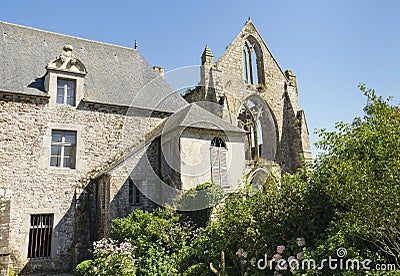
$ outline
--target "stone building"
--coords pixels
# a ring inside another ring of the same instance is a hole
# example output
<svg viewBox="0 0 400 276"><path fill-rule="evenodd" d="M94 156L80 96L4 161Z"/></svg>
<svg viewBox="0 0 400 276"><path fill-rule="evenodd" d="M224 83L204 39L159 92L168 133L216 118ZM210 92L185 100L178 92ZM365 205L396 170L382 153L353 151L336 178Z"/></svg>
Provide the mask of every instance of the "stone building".
<svg viewBox="0 0 400 276"><path fill-rule="evenodd" d="M250 19L219 60L215 62L211 51L207 46L201 58L200 81L197 86L181 95L163 78L164 68L150 66L135 48L129 48L53 33L12 24L0 22L0 178L0 273L5 276L9 268L24 275L51 273L70 271L75 264L91 256L89 250L93 241L108 235L111 219L124 216L136 208L151 209L155 206L168 204L179 192L210 181L220 184L228 192L233 192L245 176L255 180L273 168L291 172L301 165L301 159L311 160L308 132L304 112L299 108L296 76L290 71L282 71Z"/></svg>

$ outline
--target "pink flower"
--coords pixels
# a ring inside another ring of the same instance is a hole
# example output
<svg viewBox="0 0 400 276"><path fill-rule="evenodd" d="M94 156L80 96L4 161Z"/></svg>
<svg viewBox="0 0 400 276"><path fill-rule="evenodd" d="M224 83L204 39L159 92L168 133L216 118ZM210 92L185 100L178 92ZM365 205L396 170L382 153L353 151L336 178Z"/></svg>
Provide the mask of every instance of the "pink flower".
<svg viewBox="0 0 400 276"><path fill-rule="evenodd" d="M303 238L297 238L297 245L301 247L301 246L305 246L305 239Z"/></svg>
<svg viewBox="0 0 400 276"><path fill-rule="evenodd" d="M273 260L276 262L280 260L281 258L282 260L282 256L280 254L276 254L274 255L273 256Z"/></svg>
<svg viewBox="0 0 400 276"><path fill-rule="evenodd" d="M241 248L237 250L236 255L239 255L237 256L241 257L243 253L243 249Z"/></svg>
<svg viewBox="0 0 400 276"><path fill-rule="evenodd" d="M279 245L281 246L277 246L277 253L282 254L285 249L285 246L283 245Z"/></svg>
<svg viewBox="0 0 400 276"><path fill-rule="evenodd" d="M298 260L302 258L304 255L304 253L302 252L298 252L300 253L297 253L296 257Z"/></svg>
<svg viewBox="0 0 400 276"><path fill-rule="evenodd" d="M299 265L299 261L293 256L290 256L288 259L288 261L289 265L292 269L297 267Z"/></svg>

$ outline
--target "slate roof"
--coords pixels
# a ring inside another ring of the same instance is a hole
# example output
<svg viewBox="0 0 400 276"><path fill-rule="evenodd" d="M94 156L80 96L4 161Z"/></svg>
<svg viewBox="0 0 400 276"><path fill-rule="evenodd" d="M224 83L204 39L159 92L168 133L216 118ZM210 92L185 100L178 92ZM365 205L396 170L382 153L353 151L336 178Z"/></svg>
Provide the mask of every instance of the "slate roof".
<svg viewBox="0 0 400 276"><path fill-rule="evenodd" d="M8 23L0 22L0 91L40 96L48 96L44 89L44 78L47 64L61 54L64 45L68 44L74 47L73 53L86 67L88 73L85 77L84 100L94 102L122 106L133 106L138 108L154 110L172 113L188 104L181 96L174 92L173 88L159 76L140 54L136 49L118 46L40 30Z"/></svg>
<svg viewBox="0 0 400 276"><path fill-rule="evenodd" d="M223 131L228 132L245 133L245 131L227 122L195 103L192 103L188 106L183 108L168 118L166 122L164 128L164 132L166 128L169 131L176 128L180 127L187 128L193 128L213 130Z"/></svg>

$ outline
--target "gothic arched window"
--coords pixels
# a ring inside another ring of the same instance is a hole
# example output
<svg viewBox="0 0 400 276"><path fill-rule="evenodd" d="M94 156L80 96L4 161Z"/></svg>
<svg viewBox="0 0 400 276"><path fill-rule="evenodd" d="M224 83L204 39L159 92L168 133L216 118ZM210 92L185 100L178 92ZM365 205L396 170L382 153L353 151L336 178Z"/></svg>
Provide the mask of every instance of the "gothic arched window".
<svg viewBox="0 0 400 276"><path fill-rule="evenodd" d="M246 83L253 84L258 84L258 80L257 61L257 57L255 49L255 45L248 40L246 40L243 47L243 72L244 80Z"/></svg>
<svg viewBox="0 0 400 276"><path fill-rule="evenodd" d="M252 101L248 100L242 104L239 115L239 125L247 132L246 141L246 150L245 154L247 160L251 160L256 159L261 156L262 150L263 141L262 132L262 128L260 120L261 115L258 107Z"/></svg>
<svg viewBox="0 0 400 276"><path fill-rule="evenodd" d="M210 154L211 160L211 170L212 182L220 185L224 188L228 188L227 177L227 154L226 143L219 137L214 137L211 142Z"/></svg>
<svg viewBox="0 0 400 276"><path fill-rule="evenodd" d="M238 116L238 126L247 132L245 143L245 154L246 160L257 160L259 157L267 160L275 160L275 156L277 145L277 137L275 120L268 106L262 98L253 95L247 98L241 105Z"/></svg>

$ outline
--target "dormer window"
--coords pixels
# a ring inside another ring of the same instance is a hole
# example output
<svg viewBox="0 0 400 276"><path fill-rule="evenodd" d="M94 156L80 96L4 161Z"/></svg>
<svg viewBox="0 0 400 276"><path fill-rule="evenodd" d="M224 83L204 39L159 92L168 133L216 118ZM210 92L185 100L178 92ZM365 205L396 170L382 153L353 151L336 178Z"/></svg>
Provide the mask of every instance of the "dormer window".
<svg viewBox="0 0 400 276"><path fill-rule="evenodd" d="M87 72L84 65L73 53L73 47L70 45L65 45L62 50L61 54L53 60L48 63L46 67L47 71L45 78L45 90L50 94L50 104L52 107L61 106L77 107L84 96L84 82Z"/></svg>
<svg viewBox="0 0 400 276"><path fill-rule="evenodd" d="M58 104L62 104L66 105L75 106L76 98L76 81L74 80L70 80L59 78L57 80L57 96L56 103Z"/></svg>

